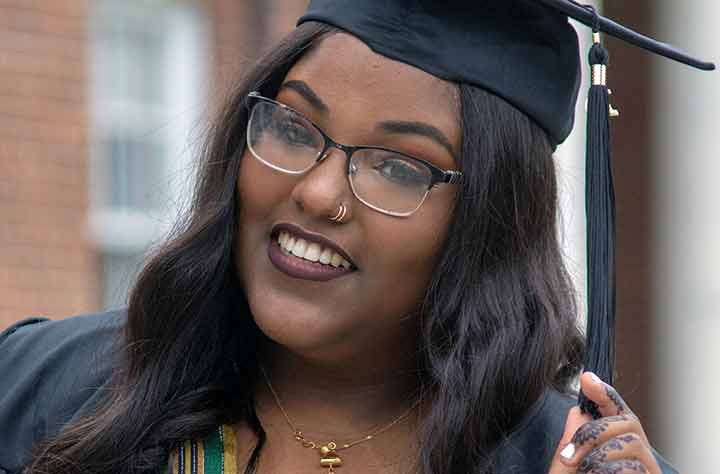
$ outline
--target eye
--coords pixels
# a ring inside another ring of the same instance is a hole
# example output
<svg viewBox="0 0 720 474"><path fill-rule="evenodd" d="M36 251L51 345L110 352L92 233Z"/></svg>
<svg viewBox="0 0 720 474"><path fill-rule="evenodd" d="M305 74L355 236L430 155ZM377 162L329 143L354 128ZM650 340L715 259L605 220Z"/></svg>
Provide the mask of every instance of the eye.
<svg viewBox="0 0 720 474"><path fill-rule="evenodd" d="M428 171L422 165L413 163L402 158L392 157L378 162L374 165L373 169L384 178L397 184L412 187L422 187L428 185Z"/></svg>
<svg viewBox="0 0 720 474"><path fill-rule="evenodd" d="M274 130L277 137L279 139L284 143L291 146L314 146L316 141L314 133L308 129L308 126L297 119L292 117L284 117L275 122Z"/></svg>

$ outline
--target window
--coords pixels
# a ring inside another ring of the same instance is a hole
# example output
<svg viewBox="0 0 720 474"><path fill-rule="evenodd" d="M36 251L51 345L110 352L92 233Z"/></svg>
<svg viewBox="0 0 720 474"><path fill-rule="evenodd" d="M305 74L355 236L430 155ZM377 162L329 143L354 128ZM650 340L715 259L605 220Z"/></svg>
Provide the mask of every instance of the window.
<svg viewBox="0 0 720 474"><path fill-rule="evenodd" d="M102 295L105 308L122 306L149 246L167 232L187 194L181 183L188 182L187 172L193 153L193 133L200 119L204 97L206 45L205 22L199 10L182 1L98 0L93 2L90 26L91 144L90 230L101 255Z"/></svg>

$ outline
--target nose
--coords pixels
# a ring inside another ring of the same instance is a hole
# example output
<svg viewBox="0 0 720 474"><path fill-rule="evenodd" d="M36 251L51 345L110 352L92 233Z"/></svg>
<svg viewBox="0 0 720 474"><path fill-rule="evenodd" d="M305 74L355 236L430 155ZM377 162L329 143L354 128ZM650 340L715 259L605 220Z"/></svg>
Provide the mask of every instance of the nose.
<svg viewBox="0 0 720 474"><path fill-rule="evenodd" d="M317 164L300 179L292 190L291 197L298 207L305 212L322 219L328 219L337 214L338 207L342 203L350 210L352 206L352 193L349 186L346 175L347 166L346 161L348 159L345 151L339 147L334 146L329 148Z"/></svg>

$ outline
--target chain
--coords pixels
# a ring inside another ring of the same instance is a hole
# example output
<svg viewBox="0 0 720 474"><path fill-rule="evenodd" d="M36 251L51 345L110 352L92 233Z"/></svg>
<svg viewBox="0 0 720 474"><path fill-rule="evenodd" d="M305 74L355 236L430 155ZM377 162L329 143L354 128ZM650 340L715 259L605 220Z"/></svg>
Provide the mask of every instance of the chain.
<svg viewBox="0 0 720 474"><path fill-rule="evenodd" d="M294 424L285 410L278 395L274 389L267 373L262 365L259 365L266 383L274 398L276 403L289 427L293 431L295 440L302 444L303 447L311 449L320 450L324 448L330 451L341 451L372 439L388 430L407 417L420 403L420 399L416 400L406 411L386 425L363 437L354 441L342 444L340 447L334 442L329 442L325 445L321 445L304 437L302 432Z"/></svg>

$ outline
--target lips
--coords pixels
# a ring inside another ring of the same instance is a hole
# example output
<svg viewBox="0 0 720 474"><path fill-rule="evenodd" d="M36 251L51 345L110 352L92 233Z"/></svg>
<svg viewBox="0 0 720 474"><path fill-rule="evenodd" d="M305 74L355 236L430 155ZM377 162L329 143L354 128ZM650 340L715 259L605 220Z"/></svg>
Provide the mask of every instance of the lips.
<svg viewBox="0 0 720 474"><path fill-rule="evenodd" d="M278 270L292 277L316 281L327 281L352 272L357 268L345 250L336 243L321 235L308 232L295 225L289 224L277 224L272 230L268 250L269 259Z"/></svg>

